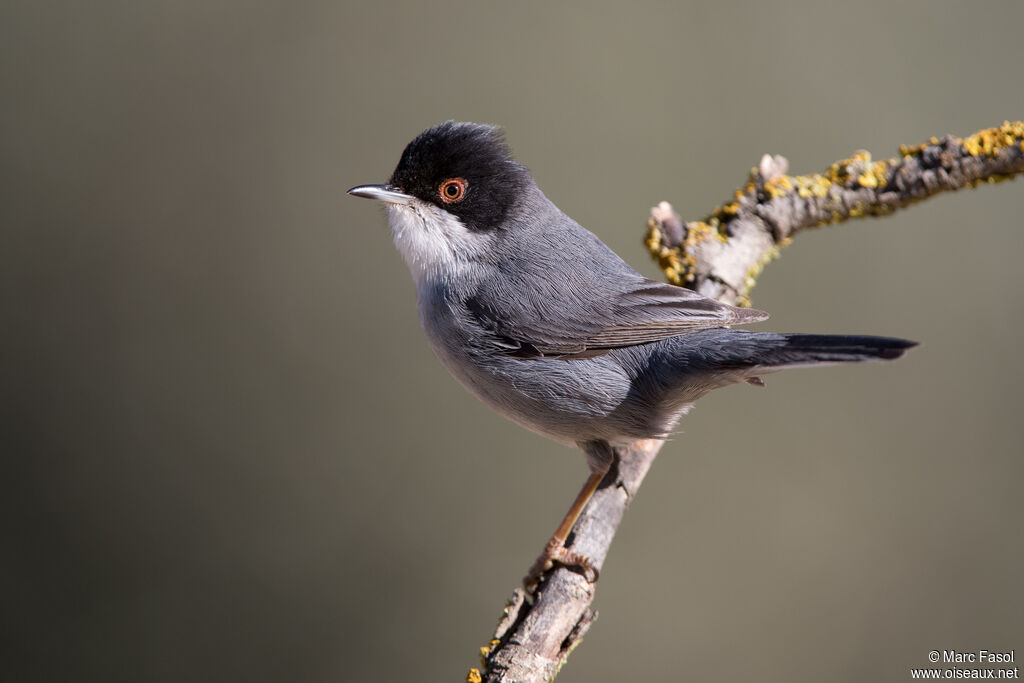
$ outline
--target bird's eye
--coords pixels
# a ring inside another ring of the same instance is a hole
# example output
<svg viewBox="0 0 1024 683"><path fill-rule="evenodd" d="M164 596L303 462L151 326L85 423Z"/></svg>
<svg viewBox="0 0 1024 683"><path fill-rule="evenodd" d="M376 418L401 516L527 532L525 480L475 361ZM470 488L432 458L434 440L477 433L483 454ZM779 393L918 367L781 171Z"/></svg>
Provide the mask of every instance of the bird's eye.
<svg viewBox="0 0 1024 683"><path fill-rule="evenodd" d="M451 178L440 184L438 191L442 201L449 204L460 202L465 196L468 184L466 180L462 178Z"/></svg>

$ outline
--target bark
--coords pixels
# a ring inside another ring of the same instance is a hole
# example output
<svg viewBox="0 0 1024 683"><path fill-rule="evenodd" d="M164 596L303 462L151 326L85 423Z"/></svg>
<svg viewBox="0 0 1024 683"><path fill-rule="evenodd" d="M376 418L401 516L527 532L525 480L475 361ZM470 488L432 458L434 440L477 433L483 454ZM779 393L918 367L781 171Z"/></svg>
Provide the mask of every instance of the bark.
<svg viewBox="0 0 1024 683"><path fill-rule="evenodd" d="M1024 122L1020 121L981 131L965 139L948 136L913 146L902 146L898 157L876 162L863 150L831 165L821 174L787 176L788 162L784 157L764 155L744 187L735 190L734 200L718 207L702 220L682 222L666 201L651 210L645 243L671 283L689 287L709 297L750 306L749 294L764 266L802 230L856 218L884 216L940 193L1010 179L1024 170Z"/></svg>
<svg viewBox="0 0 1024 683"><path fill-rule="evenodd" d="M538 589L532 605L528 602L526 592L521 587L514 590L489 646L482 653L486 673L476 681L551 681L570 653L579 643L598 614L590 608L596 584L589 582L581 572L559 567L552 571ZM582 513L567 544L571 551L584 554L592 559L598 569L603 565L612 539L635 492L641 483L662 444L659 440L642 440L623 450L617 450L616 466L611 470ZM473 670L467 680L474 681Z"/></svg>

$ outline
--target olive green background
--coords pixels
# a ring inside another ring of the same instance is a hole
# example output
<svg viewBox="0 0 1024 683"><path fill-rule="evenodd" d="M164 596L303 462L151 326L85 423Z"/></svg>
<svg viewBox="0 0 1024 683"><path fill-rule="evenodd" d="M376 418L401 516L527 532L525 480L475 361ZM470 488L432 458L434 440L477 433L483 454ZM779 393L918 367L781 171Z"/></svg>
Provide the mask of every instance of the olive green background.
<svg viewBox="0 0 1024 683"><path fill-rule="evenodd" d="M794 172L813 172L863 147L881 159L933 135L962 134L1023 117L1021 2L687 3L100 2L8 2L0 12L0 192L3 323L3 580L4 669L21 681L276 681L461 680L491 633L505 599L537 554L587 473L580 455L507 423L468 396L432 358L418 327L413 287L378 206L344 194L351 185L386 181L405 143L427 126L449 118L499 123L548 196L646 274L659 276L640 243L649 206L669 199L685 218L700 218L739 186L764 152L785 154ZM933 199L898 215L805 233L762 275L753 302L774 316L757 329L889 334L923 342L901 361L769 376L767 390L733 387L703 400L663 451L619 532L596 593L599 619L558 680L902 681L936 649L1024 651L1023 454L1020 439L1024 194L1020 180Z"/></svg>

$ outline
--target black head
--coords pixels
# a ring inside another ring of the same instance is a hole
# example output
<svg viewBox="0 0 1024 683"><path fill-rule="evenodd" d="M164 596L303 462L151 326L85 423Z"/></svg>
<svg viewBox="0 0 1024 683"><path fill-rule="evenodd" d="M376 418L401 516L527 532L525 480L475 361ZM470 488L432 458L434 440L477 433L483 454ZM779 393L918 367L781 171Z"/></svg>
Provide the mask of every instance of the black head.
<svg viewBox="0 0 1024 683"><path fill-rule="evenodd" d="M423 132L407 145L389 183L402 192L431 203L459 217L469 229L481 231L497 229L531 180L527 169L513 160L500 128L487 125L448 121Z"/></svg>

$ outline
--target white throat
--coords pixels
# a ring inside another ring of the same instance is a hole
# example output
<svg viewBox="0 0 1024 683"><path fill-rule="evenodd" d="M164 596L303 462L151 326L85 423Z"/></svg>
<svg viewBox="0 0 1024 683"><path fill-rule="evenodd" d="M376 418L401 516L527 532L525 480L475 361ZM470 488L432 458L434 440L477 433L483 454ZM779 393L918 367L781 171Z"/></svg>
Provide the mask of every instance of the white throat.
<svg viewBox="0 0 1024 683"><path fill-rule="evenodd" d="M486 254L489 241L487 235L471 232L458 217L418 198L406 204L387 204L388 217L396 246L404 258L417 285L430 280L446 280L464 273L467 267Z"/></svg>

